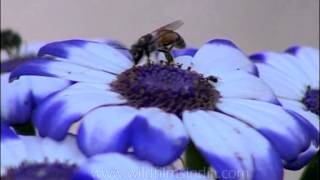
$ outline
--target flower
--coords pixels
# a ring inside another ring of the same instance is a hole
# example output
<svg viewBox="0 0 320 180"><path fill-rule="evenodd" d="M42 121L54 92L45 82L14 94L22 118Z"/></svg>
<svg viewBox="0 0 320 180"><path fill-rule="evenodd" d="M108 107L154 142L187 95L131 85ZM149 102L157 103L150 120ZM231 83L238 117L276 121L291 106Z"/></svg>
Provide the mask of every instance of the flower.
<svg viewBox="0 0 320 180"><path fill-rule="evenodd" d="M71 83L70 81L49 77L34 77L36 76L23 77L20 79L9 84L9 79L10 73L15 67L31 59L36 55L34 55L44 43L31 43L23 46L21 54L15 59L9 59L5 58L1 65L1 117L2 121L8 124L22 124L27 122L31 119L31 114L36 105L43 99L49 95L58 91L70 85ZM45 86L42 85L48 81L51 81ZM5 57L5 53L3 53L3 57Z"/></svg>
<svg viewBox="0 0 320 180"><path fill-rule="evenodd" d="M285 166L286 168L295 170L301 168L309 162L311 158L315 155L318 149L319 137L319 50L309 47L299 46L295 46L290 48L283 53L269 52L262 52L251 55L250 59L255 62L258 69L259 77L265 81L273 90L284 108L291 114L297 118L301 119L305 126L310 126L308 127L314 130L308 133L314 133L312 136L316 137L316 140L311 142L308 149L301 153L297 159L286 162Z"/></svg>
<svg viewBox="0 0 320 180"><path fill-rule="evenodd" d="M147 163L137 160L132 157L123 155L116 153L101 154L87 158L79 151L73 136L68 136L63 142L57 142L51 139L32 136L19 136L11 129L6 125L1 123L1 179L29 179L101 179L135 179L157 179L161 178L166 179L198 179L204 180L210 178L199 174L187 171L178 172L170 169L158 169Z"/></svg>
<svg viewBox="0 0 320 180"><path fill-rule="evenodd" d="M39 50L39 57L18 67L11 73L10 80L13 81L21 76L30 75L55 77L72 81L76 83L51 97L39 105L33 117L33 121L41 136L47 136L57 140L62 140L66 137L71 125L78 121L80 126L77 132L77 141L81 150L88 156L106 152L118 152L127 153L129 148L137 158L147 160L156 166L164 166L176 160L184 151L190 139L208 162L217 172L220 178L227 171L246 173L248 179L282 179L283 173L283 167L282 160L287 161L295 160L301 152L305 151L314 139L308 132L314 130L306 126L301 126L301 119L292 117L280 106L277 99L269 87L261 80L252 74L257 74L257 69L247 56L230 41L221 39L210 40L195 53L187 53L175 59L183 65L171 65L157 63L134 66L130 58L114 46L96 42L79 40L72 40L50 43ZM192 66L190 70L184 67L184 60Z"/></svg>

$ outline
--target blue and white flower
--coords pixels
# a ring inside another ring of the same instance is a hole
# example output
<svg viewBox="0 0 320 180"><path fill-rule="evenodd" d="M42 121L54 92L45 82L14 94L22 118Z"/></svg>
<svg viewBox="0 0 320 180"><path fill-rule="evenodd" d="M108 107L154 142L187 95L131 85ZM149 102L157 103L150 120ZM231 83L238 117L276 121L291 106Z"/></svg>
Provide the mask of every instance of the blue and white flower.
<svg viewBox="0 0 320 180"><path fill-rule="evenodd" d="M139 161L131 157L115 153L102 154L87 158L81 153L76 144L75 138L72 136L68 136L64 141L58 142L48 138L43 138L32 136L19 136L5 124L1 124L1 179L72 179L77 180L82 179L91 180L89 179L101 180L105 179L109 180L124 179L166 179L170 180L181 179L185 180L190 179L208 180L210 178L199 174L186 171L177 172L177 171L170 169L162 169L156 168L146 162Z"/></svg>
<svg viewBox="0 0 320 180"><path fill-rule="evenodd" d="M303 123L301 126L307 126L314 131L307 132L312 136L316 137L316 140L311 142L308 149L301 153L295 160L287 161L285 165L286 168L295 170L301 168L310 161L310 159L314 156L318 149L319 137L319 60L319 50L314 48L301 46L295 46L290 48L283 53L269 52L262 52L254 54L250 56L251 60L255 63L258 69L259 77L265 81L273 90L284 108L292 115Z"/></svg>
<svg viewBox="0 0 320 180"><path fill-rule="evenodd" d="M228 40L216 39L208 42L195 52L186 51L176 58L177 62L182 63L182 67L157 63L134 66L131 60L123 50L119 51L115 46L91 41L74 40L54 42L42 47L38 53L39 57L20 66L11 73L11 81L27 75L51 77L59 78L75 82L73 85L47 99L39 105L33 117L33 121L41 136L47 136L57 140L63 140L74 123L80 124L77 134L77 139L80 149L88 156L108 152L117 152L126 153L130 150L139 159L147 160L156 166L163 166L171 163L179 157L185 150L190 139L212 167L217 171L217 175L223 179L223 172L230 171L240 173L245 171L246 177L232 177L236 179L282 179L283 173L283 166L282 161L293 161L306 150L315 137L308 132L314 133L314 129L308 126L301 126L301 119L292 118L282 107L270 88L263 81L251 74L257 74L257 69L244 53ZM192 66L191 71L184 67L185 62Z"/></svg>
<svg viewBox="0 0 320 180"><path fill-rule="evenodd" d="M30 120L32 112L36 105L43 99L49 95L70 85L72 85L70 81L49 77L43 77L35 76L23 77L20 79L9 84L9 79L10 73L15 67L29 60L35 56L40 47L44 45L44 43L38 42L36 43L24 44L21 49L21 53L17 59L8 59L5 53L1 53L1 57L3 61L1 64L1 117L2 121L8 124L21 124L25 123ZM45 85L44 84L49 81L52 82Z"/></svg>

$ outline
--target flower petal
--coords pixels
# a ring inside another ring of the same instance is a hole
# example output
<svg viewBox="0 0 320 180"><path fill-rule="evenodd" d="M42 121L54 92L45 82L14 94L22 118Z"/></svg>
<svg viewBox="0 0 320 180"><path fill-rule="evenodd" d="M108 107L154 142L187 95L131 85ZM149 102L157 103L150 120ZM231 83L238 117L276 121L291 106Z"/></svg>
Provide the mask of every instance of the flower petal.
<svg viewBox="0 0 320 180"><path fill-rule="evenodd" d="M57 140L61 140L66 136L67 132L71 125L73 123L80 120L86 113L95 108L99 106L108 105L114 105L121 104L125 102L125 100L121 99L118 94L113 92L109 90L107 85L99 84L78 83L73 85L51 97L38 106L33 119L35 124L39 131L40 135L44 136L48 136L53 138Z"/></svg>
<svg viewBox="0 0 320 180"><path fill-rule="evenodd" d="M129 59L122 53L118 50L104 43L90 41L80 40L69 40L65 41L54 42L46 45L40 49L38 55L41 56L48 55L58 57L57 59L61 61L65 61L79 65L85 66L93 69L102 70L113 73L119 73L132 66L133 64L131 60Z"/></svg>
<svg viewBox="0 0 320 180"><path fill-rule="evenodd" d="M20 76L27 75L32 75L52 77L57 77L63 79L74 81L86 82L95 83L109 83L115 79L115 75L102 71L93 69L86 67L66 62L48 59L35 59L27 62L17 67L11 74L9 80L12 81L19 78Z"/></svg>
<svg viewBox="0 0 320 180"><path fill-rule="evenodd" d="M299 100L303 98L305 91L302 87L295 79L280 71L267 64L260 63L256 63L256 66L258 70L259 74L259 78L260 78L269 85L277 96L278 97L282 98Z"/></svg>
<svg viewBox="0 0 320 180"><path fill-rule="evenodd" d="M305 106L301 103L297 101L290 100L278 98L284 108L290 111L292 111L294 117L295 115L296 113L296 117L295 118L301 119L309 128L307 128L307 133L311 133L313 137L316 137L316 144L319 144L319 122L320 120L318 115L306 110Z"/></svg>
<svg viewBox="0 0 320 180"><path fill-rule="evenodd" d="M25 159L26 161L31 162L44 162L44 161L46 157L43 150L42 151L41 144L41 139L40 137L32 136L19 136L19 137L23 143L25 148L28 155Z"/></svg>
<svg viewBox="0 0 320 180"><path fill-rule="evenodd" d="M63 162L67 162L71 164L76 164L78 165L85 160L85 157L81 152L77 146L76 142L76 138L72 136L68 136L62 141L55 141L51 139L47 138L41 138L41 143L40 143L38 148L40 148L43 152L43 153L49 162L53 162L58 161Z"/></svg>
<svg viewBox="0 0 320 180"><path fill-rule="evenodd" d="M186 170L184 171L179 171L174 174L175 178L179 180L211 180L214 178L210 176L211 175L205 176L202 174Z"/></svg>
<svg viewBox="0 0 320 180"><path fill-rule="evenodd" d="M144 162L138 161L130 157L115 153L108 153L106 154L98 155L94 156L86 163L81 166L79 170L75 172L74 180L83 179L94 180L92 179L107 180L119 180L128 179L137 180L146 179L150 180L157 179L157 180L162 179L166 176L165 172L159 170ZM168 180L172 180L170 177Z"/></svg>
<svg viewBox="0 0 320 180"><path fill-rule="evenodd" d="M183 65L180 67L183 69L187 69L191 68L192 69L194 65L193 60L194 62L194 58L190 56L179 56L175 58L175 62L178 64L179 64Z"/></svg>
<svg viewBox="0 0 320 180"><path fill-rule="evenodd" d="M21 78L21 80L15 81L11 83L9 83L9 73L6 73L1 75L1 120L9 124L26 123L29 119L30 121L31 111L33 106L32 93L30 89L28 78Z"/></svg>
<svg viewBox="0 0 320 180"><path fill-rule="evenodd" d="M298 112L293 110L285 109L292 117L296 119L296 120L300 125L303 129L304 130L304 134L308 134L311 138L311 139L317 146L319 143L319 127L315 127L311 121L315 119L310 119L304 118L306 117L300 114L305 114L303 113L298 113ZM318 123L319 126L319 121L317 121Z"/></svg>
<svg viewBox="0 0 320 180"><path fill-rule="evenodd" d="M103 42L110 46L116 49L126 56L126 57L132 61L133 60L132 55L127 47L123 44L117 41L112 40L108 40Z"/></svg>
<svg viewBox="0 0 320 180"><path fill-rule="evenodd" d="M266 101L271 102L277 102L277 100L272 91L265 83L258 78L244 71L233 71L223 74L223 76L219 77L218 76L218 81L215 86L220 93L221 96L227 98L235 98L250 99L254 99Z"/></svg>
<svg viewBox="0 0 320 180"><path fill-rule="evenodd" d="M222 39L215 39L210 41L201 47L194 56L194 69L199 72L200 72L206 76L212 75L217 76L224 72L226 72L239 69L244 70L248 72L253 73L255 69L254 64L249 61L248 57L235 46L231 41Z"/></svg>
<svg viewBox="0 0 320 180"><path fill-rule="evenodd" d="M104 107L96 109L87 114L82 120L83 122L80 127L77 138L78 143L80 148L87 156L91 156L99 153L112 152L119 152L123 153L127 151L130 145L129 143L130 137L129 131L130 129L130 125L138 111L138 110L128 106L112 106L108 107Z"/></svg>
<svg viewBox="0 0 320 180"><path fill-rule="evenodd" d="M183 49L176 49L171 52L173 57L176 58L180 56L189 56L193 57L196 53L198 50L199 49L193 48L187 48Z"/></svg>
<svg viewBox="0 0 320 180"><path fill-rule="evenodd" d="M168 164L179 158L186 147L188 142L188 135L180 119L175 115L164 112L157 108L146 108L140 110L138 114L135 118L135 122L133 123L132 130L131 141L134 153L139 159L147 160L152 163L159 166L167 165Z"/></svg>
<svg viewBox="0 0 320 180"><path fill-rule="evenodd" d="M221 111L242 121L248 124L256 129L266 137L273 144L275 148L283 159L290 161L296 158L300 152L304 151L308 147L311 140L308 134L304 134L305 130L301 127L299 122L287 113L279 106L264 102L252 100L234 99L228 99L224 98L217 104L217 108ZM291 147L290 148L289 152L287 147Z"/></svg>
<svg viewBox="0 0 320 180"><path fill-rule="evenodd" d="M286 53L265 52L261 53L259 53L251 56L251 60L256 61L263 62L263 64L266 64L270 66L276 70L281 72L281 75L288 77L292 79L294 84L299 90L303 92L306 89L307 85L311 83L305 75L297 63L298 59L295 57Z"/></svg>
<svg viewBox="0 0 320 180"><path fill-rule="evenodd" d="M17 139L18 137L14 130L12 129L7 125L1 121L1 142L8 140Z"/></svg>
<svg viewBox="0 0 320 180"><path fill-rule="evenodd" d="M13 167L17 166L27 158L27 154L28 154L21 140L15 135L14 131L9 128L9 127L2 123L1 124L1 176L4 174L7 168Z"/></svg>
<svg viewBox="0 0 320 180"><path fill-rule="evenodd" d="M293 170L298 170L302 168L310 162L310 161L315 155L319 149L317 148L312 144L311 144L308 149L300 154L299 155L295 160L289 162L285 162L284 166L285 166L286 169Z"/></svg>
<svg viewBox="0 0 320 180"><path fill-rule="evenodd" d="M197 111L195 112L186 112L183 116L184 122L190 134L192 139L197 147L217 173L218 179L252 179L256 180L265 179L281 179L283 174L281 161L277 153L266 139L252 128L245 124L240 122L233 118L222 114L214 112Z"/></svg>
<svg viewBox="0 0 320 180"><path fill-rule="evenodd" d="M295 46L286 50L286 52L297 57L300 60L296 62L298 63L297 64L306 75L309 79L311 82L311 87L319 89L319 75L320 71L319 58L319 49L312 48L310 47L299 46Z"/></svg>

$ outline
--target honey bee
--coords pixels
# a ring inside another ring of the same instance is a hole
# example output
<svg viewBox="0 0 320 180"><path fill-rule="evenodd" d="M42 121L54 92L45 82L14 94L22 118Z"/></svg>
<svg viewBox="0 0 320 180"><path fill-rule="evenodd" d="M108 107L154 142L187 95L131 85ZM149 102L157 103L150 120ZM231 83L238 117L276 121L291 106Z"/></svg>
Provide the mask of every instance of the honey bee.
<svg viewBox="0 0 320 180"><path fill-rule="evenodd" d="M164 53L168 63L169 64L173 62L173 58L170 52L173 48L185 48L186 45L184 40L175 30L182 26L183 24L182 20L178 20L173 22L159 28L158 29L139 38L136 43L133 44L130 49L130 53L132 54L134 63L137 65L145 54L147 57L148 63L150 63L150 54L155 51L159 51Z"/></svg>

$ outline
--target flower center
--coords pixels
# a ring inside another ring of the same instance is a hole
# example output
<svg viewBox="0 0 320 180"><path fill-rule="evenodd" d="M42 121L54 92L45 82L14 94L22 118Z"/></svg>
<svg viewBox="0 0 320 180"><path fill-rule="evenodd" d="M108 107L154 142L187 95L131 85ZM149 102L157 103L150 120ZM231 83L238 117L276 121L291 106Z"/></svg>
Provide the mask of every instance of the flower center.
<svg viewBox="0 0 320 180"><path fill-rule="evenodd" d="M214 87L211 83L217 80L211 76L207 78L204 77L200 74L194 71L181 69L178 65L152 64L147 64L142 66L135 66L121 73L114 82L111 83L112 89L120 94L127 99L129 105L139 108L144 107L157 107L167 112L176 114L181 117L183 110L194 110L198 109L207 110L214 110L216 102L217 102L220 96L219 92Z"/></svg>
<svg viewBox="0 0 320 180"><path fill-rule="evenodd" d="M303 97L302 101L305 105L307 108L307 109L316 114L319 115L319 89L312 89L309 87L308 86L307 92L305 94L304 99Z"/></svg>
<svg viewBox="0 0 320 180"><path fill-rule="evenodd" d="M45 162L41 163L33 163L23 162L20 166L13 168L9 168L3 177L2 175L0 179L9 180L19 180L26 179L39 180L37 179L46 180L54 180L52 179L68 180L72 178L74 172L77 168L77 166L58 162L52 163Z"/></svg>

